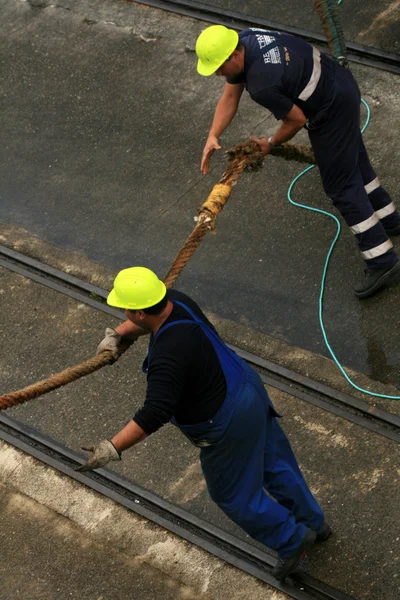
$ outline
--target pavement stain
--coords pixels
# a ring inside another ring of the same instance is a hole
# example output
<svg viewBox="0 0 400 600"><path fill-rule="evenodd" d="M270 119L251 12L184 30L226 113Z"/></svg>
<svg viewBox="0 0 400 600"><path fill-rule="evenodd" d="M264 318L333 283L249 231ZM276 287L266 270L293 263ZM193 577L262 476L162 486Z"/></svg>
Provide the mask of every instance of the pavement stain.
<svg viewBox="0 0 400 600"><path fill-rule="evenodd" d="M165 542L158 542L149 547L145 554L136 557L134 561L147 563L150 562L152 566L164 572L168 572L169 576L189 584L188 577L190 580L190 585L195 588L200 590L202 594L207 594L213 573L219 570L224 564L222 560L218 560L208 564L206 559L204 559L201 550L182 541L177 542L171 539L166 539Z"/></svg>
<svg viewBox="0 0 400 600"><path fill-rule="evenodd" d="M360 487L360 491L364 494L371 492L378 484L381 478L385 475L384 471L376 468L371 471L360 471L352 475L352 479L358 481Z"/></svg>
<svg viewBox="0 0 400 600"><path fill-rule="evenodd" d="M326 428L322 425L318 423L311 423L306 421L301 417L299 415L295 415L293 418L307 429L308 431L316 433L327 437L327 443L336 447L348 448L349 444L349 440L343 435L338 433L332 434L332 430Z"/></svg>
<svg viewBox="0 0 400 600"><path fill-rule="evenodd" d="M395 21L400 21L400 0L395 0L397 1L391 3L386 9L378 14L372 22L368 28L362 31L358 34L358 38L362 38L375 34L378 30L382 31Z"/></svg>
<svg viewBox="0 0 400 600"><path fill-rule="evenodd" d="M206 484L201 469L199 461L196 462L188 466L184 473L178 480L173 482L170 486L168 495L170 500L174 500L180 503L187 503L196 498L206 490Z"/></svg>

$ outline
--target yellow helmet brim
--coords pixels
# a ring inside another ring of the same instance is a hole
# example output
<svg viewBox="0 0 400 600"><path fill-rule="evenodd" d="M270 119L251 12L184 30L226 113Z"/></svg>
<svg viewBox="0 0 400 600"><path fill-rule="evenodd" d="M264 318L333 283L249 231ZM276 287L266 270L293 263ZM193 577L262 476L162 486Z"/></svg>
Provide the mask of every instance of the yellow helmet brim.
<svg viewBox="0 0 400 600"><path fill-rule="evenodd" d="M225 61L222 61L219 65L219 63L215 65L208 63L204 63L199 59L198 58L197 67L197 71L200 75L205 76L210 76L216 72Z"/></svg>

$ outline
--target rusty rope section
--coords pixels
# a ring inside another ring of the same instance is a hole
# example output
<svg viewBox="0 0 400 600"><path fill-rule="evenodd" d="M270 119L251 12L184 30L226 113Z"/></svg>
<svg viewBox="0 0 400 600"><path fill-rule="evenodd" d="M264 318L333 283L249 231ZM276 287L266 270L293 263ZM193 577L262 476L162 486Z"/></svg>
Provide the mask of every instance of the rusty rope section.
<svg viewBox="0 0 400 600"><path fill-rule="evenodd" d="M113 364L115 361L110 351L106 350L101 353L79 364L54 375L49 376L47 379L37 382L22 389L0 397L0 411L36 398L74 381L84 376L92 373L107 365ZM130 347L131 343L127 342L120 345L120 353L122 354Z"/></svg>
<svg viewBox="0 0 400 600"><path fill-rule="evenodd" d="M200 208L196 226L179 251L165 277L164 282L167 288L172 287L183 269L200 244L207 232L215 230L215 222L218 215L222 210L226 203L231 193L232 186L236 183L242 172L246 170L251 171L258 170L262 165L264 157L257 144L251 142L243 144L239 144L233 147L227 154L230 161L228 168L224 173L219 182L214 186L210 195Z"/></svg>
<svg viewBox="0 0 400 600"><path fill-rule="evenodd" d="M315 157L311 145L301 145L286 143L284 143L279 146L272 147L269 154L279 157L289 161L293 160L298 162L311 164L315 164ZM259 146L255 143L251 141L245 141L234 146L225 153L232 158L245 154L251 154L259 149Z"/></svg>
<svg viewBox="0 0 400 600"><path fill-rule="evenodd" d="M229 166L213 189L210 195L200 208L196 226L178 253L164 279L165 286L169 288L173 286L180 274L208 231L214 231L216 218L222 210L230 196L232 187L244 171L255 171L261 168L265 157L255 142L249 141L236 145L226 152L229 160ZM103 351L102 353L60 373L53 375L46 379L9 394L0 397L0 410L4 410L13 406L38 397L76 380L114 362L111 351ZM296 160L302 162L313 162L313 155L310 146L299 146L288 144L284 144L278 148L273 148L273 154L289 160ZM121 353L126 351L130 344L126 344L121 349Z"/></svg>
<svg viewBox="0 0 400 600"><path fill-rule="evenodd" d="M197 219L197 224L185 243L179 251L164 279L165 286L169 288L173 286L183 269L202 241L208 230L214 230L216 217L223 208L231 193L231 186L219 183L215 185L210 195L199 211L199 216Z"/></svg>
<svg viewBox="0 0 400 600"><path fill-rule="evenodd" d="M277 146L271 149L271 155L283 158L288 161L293 160L303 163L311 164L315 164L315 157L311 145L301 145L285 143L280 146Z"/></svg>

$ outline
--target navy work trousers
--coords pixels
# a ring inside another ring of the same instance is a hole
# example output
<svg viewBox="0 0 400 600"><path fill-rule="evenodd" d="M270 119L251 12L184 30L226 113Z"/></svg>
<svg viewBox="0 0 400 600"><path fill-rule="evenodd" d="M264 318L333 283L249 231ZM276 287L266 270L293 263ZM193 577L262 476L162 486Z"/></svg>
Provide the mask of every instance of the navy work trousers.
<svg viewBox="0 0 400 600"><path fill-rule="evenodd" d="M368 269L381 269L395 264L398 258L388 237L385 230L397 227L400 223L400 216L386 190L381 186L376 174L372 167L360 133L360 94L358 86L350 71L337 65L333 81L333 93L327 102L309 122L308 132L320 172L324 189L344 218L357 239L360 251Z"/></svg>

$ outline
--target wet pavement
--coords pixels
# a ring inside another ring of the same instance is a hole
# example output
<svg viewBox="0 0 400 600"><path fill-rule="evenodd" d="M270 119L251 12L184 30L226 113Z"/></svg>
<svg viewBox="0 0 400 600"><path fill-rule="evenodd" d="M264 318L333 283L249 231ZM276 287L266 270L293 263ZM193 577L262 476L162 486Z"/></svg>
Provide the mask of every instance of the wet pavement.
<svg viewBox="0 0 400 600"><path fill-rule="evenodd" d="M195 71L194 43L203 23L131 4L90 2L86 4L65 0L60 8L53 4L10 2L3 6L4 26L1 41L0 219L6 225L23 227L47 241L82 254L114 271L135 263L150 266L163 276L193 226L193 216L222 174L226 164L222 152L214 158L212 174L204 178L199 171L201 151L222 83L218 78L200 78ZM260 173L242 176L218 222L216 235L207 237L176 285L195 295L206 310L301 348L329 357L318 323L318 295L324 260L336 228L330 219L290 206L286 199L287 187L301 167L270 157ZM400 332L398 312L400 285L362 302L353 297L353 286L362 275L363 265L352 235L345 226L330 263L325 296L324 315L328 338L340 361L349 367L373 376L380 381L400 384ZM357 67L353 68L372 111L372 121L365 138L379 176L395 199L399 194L396 162L397 138L393 133L400 126L399 77L375 70ZM224 149L252 134L272 134L277 124L270 114L244 97L238 115L222 139ZM331 205L323 193L317 171L312 171L295 186L294 200L329 210ZM307 140L302 132L298 140Z"/></svg>
<svg viewBox="0 0 400 600"><path fill-rule="evenodd" d="M391 53L400 53L400 6L398 2L390 0L343 0L339 8L342 21L345 40L351 42L376 48ZM320 22L316 14L312 0L303 0L299 2L295 0L286 0L282 2L255 0L246 1L238 0L205 0L204 4L253 16L257 24L257 18L288 26L311 31L315 33L321 34L321 27Z"/></svg>

